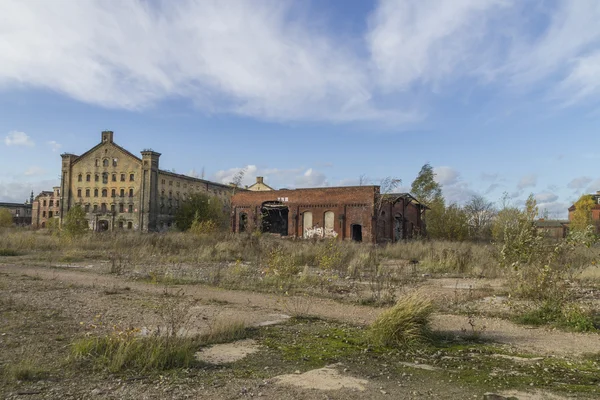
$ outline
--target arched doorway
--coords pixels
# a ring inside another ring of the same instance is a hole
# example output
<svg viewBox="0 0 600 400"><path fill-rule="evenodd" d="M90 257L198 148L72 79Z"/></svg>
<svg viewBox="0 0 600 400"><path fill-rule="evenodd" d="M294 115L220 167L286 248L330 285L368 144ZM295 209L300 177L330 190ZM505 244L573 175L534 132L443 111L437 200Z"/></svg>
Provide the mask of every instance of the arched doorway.
<svg viewBox="0 0 600 400"><path fill-rule="evenodd" d="M97 231L100 232L108 231L109 227L109 222L106 220L99 220L98 222L98 226Z"/></svg>
<svg viewBox="0 0 600 400"><path fill-rule="evenodd" d="M246 231L247 227L247 215L246 213L242 213L239 217L239 233L242 233Z"/></svg>

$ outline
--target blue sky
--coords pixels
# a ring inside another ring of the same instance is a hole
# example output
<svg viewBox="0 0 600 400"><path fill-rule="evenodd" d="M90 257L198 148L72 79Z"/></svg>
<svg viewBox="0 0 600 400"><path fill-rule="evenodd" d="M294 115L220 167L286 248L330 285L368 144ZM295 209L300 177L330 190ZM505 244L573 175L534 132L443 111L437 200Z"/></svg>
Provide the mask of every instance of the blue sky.
<svg viewBox="0 0 600 400"><path fill-rule="evenodd" d="M0 0L0 201L22 201L30 195L58 184L61 152L82 153L99 142L101 130L114 130L116 142L135 153L149 147L162 153L161 168L187 174L205 174L205 178L227 183L240 168L246 168L245 184L262 175L274 188L352 185L363 175L375 183L388 176L400 178L407 188L426 161L434 167L448 202L465 203L475 192L497 202L505 191L518 206L532 192L551 216L565 217L567 206L581 194L600 190L598 125L600 121L600 2L596 0L499 0L263 1L59 0Z"/></svg>

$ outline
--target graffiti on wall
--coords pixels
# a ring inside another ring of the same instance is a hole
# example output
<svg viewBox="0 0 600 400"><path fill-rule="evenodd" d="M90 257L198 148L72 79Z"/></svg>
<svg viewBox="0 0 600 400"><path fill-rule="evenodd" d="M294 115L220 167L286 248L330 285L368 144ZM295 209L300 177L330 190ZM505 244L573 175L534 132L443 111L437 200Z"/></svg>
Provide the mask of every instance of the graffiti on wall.
<svg viewBox="0 0 600 400"><path fill-rule="evenodd" d="M311 228L305 228L304 233L304 238L336 238L339 234L331 228L326 228L315 226Z"/></svg>

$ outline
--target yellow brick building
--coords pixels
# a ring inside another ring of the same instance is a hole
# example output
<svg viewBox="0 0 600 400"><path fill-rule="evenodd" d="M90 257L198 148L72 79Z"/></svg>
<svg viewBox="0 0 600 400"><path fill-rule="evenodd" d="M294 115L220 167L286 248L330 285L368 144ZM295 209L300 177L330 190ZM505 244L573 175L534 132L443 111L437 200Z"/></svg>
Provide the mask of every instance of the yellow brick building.
<svg viewBox="0 0 600 400"><path fill-rule="evenodd" d="M160 153L150 150L142 150L141 159L113 142L113 131L102 131L101 142L80 156L68 153L62 154L62 161L60 214L61 224L69 209L76 204L80 204L85 211L91 229L97 231L124 229L146 231L159 231L173 226L175 213L183 201L192 193L204 192L220 198L225 206L229 206L232 187L230 186L160 170L159 165Z"/></svg>

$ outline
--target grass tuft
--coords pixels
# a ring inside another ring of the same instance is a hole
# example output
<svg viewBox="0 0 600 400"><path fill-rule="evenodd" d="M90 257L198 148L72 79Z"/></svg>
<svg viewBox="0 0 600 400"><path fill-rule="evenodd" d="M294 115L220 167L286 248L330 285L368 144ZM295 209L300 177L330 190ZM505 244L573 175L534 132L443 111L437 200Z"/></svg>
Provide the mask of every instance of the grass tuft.
<svg viewBox="0 0 600 400"><path fill-rule="evenodd" d="M417 293L413 293L398 300L394 306L381 313L369 329L369 335L371 340L378 345L405 348L420 344L428 340L431 334L430 323L433 306L430 300L422 296Z"/></svg>
<svg viewBox="0 0 600 400"><path fill-rule="evenodd" d="M2 248L0 250L0 256L8 257L11 256L18 256L18 252L12 249Z"/></svg>

